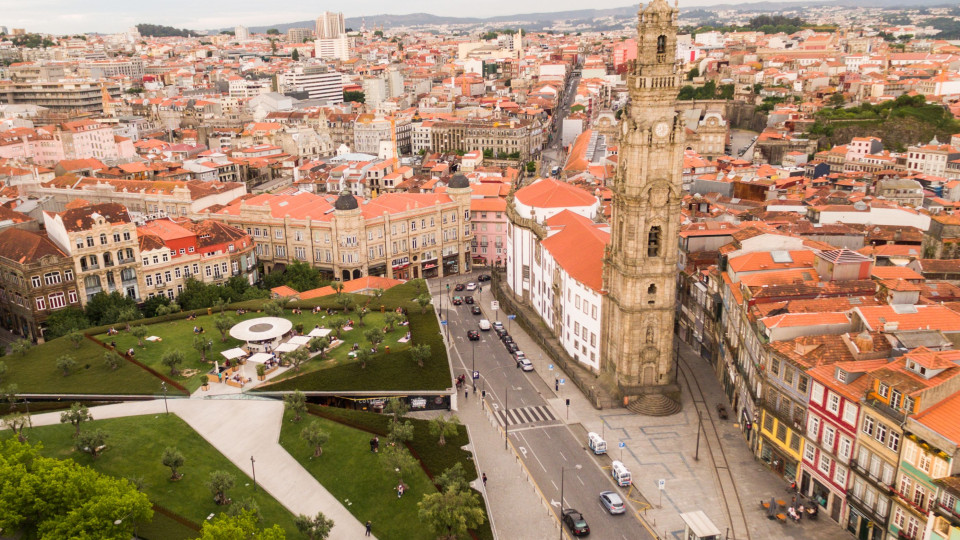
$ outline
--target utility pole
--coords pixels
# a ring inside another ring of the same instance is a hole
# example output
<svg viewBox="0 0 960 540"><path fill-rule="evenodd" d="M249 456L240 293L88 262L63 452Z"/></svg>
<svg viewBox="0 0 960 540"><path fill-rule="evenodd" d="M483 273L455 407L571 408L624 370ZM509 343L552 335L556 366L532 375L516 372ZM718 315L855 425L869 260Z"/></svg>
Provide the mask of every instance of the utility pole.
<svg viewBox="0 0 960 540"><path fill-rule="evenodd" d="M253 482L253 488L256 493L257 490L257 486L255 474L255 461L253 456L251 455L250 459L251 463L252 474Z"/></svg>
<svg viewBox="0 0 960 540"><path fill-rule="evenodd" d="M698 410L698 427L697 436L696 449L695 460L698 461L699 459L699 453L700 437L702 429L702 418Z"/></svg>
<svg viewBox="0 0 960 540"><path fill-rule="evenodd" d="M167 400L167 387L164 380L163 382L162 380L161 385L162 390L164 397L164 402L166 414L169 415L169 412Z"/></svg>
<svg viewBox="0 0 960 540"><path fill-rule="evenodd" d="M508 449L508 417L507 413L508 409L508 404L509 382L508 384L505 393L504 409L503 413L504 421L505 443L505 450Z"/></svg>

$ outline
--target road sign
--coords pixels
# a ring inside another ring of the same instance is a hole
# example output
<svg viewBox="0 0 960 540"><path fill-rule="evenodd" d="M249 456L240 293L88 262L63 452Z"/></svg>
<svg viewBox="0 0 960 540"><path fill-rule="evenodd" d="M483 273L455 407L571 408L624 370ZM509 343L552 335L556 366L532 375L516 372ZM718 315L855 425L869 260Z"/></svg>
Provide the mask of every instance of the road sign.
<svg viewBox="0 0 960 540"><path fill-rule="evenodd" d="M659 479L658 482L658 489L662 491L663 490L665 490L665 479Z"/></svg>
<svg viewBox="0 0 960 540"><path fill-rule="evenodd" d="M553 364L549 364L548 367L549 370L553 370L554 369L554 365Z"/></svg>
<svg viewBox="0 0 960 540"><path fill-rule="evenodd" d="M566 384L565 383L565 378L560 378L559 380L559 384L562 385Z"/></svg>
<svg viewBox="0 0 960 540"><path fill-rule="evenodd" d="M448 321L446 320L442 320L441 323L441 325L445 325L444 326L448 324Z"/></svg>
<svg viewBox="0 0 960 540"><path fill-rule="evenodd" d="M491 308L494 312L495 311L499 310L499 302L495 300L493 301L491 301Z"/></svg>
<svg viewBox="0 0 960 540"><path fill-rule="evenodd" d="M626 446L625 442L619 442L618 446L621 448L624 448Z"/></svg>
<svg viewBox="0 0 960 540"><path fill-rule="evenodd" d="M477 370L473 371L472 378L475 380L479 379L480 377L479 371L475 371Z"/></svg>
<svg viewBox="0 0 960 540"><path fill-rule="evenodd" d="M511 320L515 319L516 317L516 315L507 315L507 318Z"/></svg>

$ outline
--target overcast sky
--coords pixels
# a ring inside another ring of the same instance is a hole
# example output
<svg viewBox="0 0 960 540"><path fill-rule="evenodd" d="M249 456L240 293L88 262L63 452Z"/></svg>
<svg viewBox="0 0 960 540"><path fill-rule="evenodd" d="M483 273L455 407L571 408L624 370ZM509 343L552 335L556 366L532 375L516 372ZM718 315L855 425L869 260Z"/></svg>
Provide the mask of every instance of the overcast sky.
<svg viewBox="0 0 960 540"><path fill-rule="evenodd" d="M239 25L260 26L314 19L319 12L343 10L346 17L367 16L383 13L396 14L423 12L439 15L484 17L522 13L582 9L588 5L595 8L621 7L630 4L629 0L552 0L548 2L528 0L489 0L479 3L474 0L408 0L404 2L393 0L362 0L354 2L310 2L295 0L278 3L260 0L161 0L155 2L136 0L0 0L0 25L8 28L24 28L29 31L60 34L88 32L114 33L123 31L138 23L151 23L198 30L228 27ZM731 0L683 0L681 6L705 5L726 2Z"/></svg>

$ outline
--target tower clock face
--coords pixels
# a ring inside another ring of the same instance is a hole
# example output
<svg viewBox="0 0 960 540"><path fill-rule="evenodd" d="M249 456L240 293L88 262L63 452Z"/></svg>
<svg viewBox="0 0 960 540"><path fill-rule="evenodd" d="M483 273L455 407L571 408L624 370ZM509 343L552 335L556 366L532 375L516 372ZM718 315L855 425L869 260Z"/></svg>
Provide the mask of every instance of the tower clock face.
<svg viewBox="0 0 960 540"><path fill-rule="evenodd" d="M657 124L654 129L654 132L656 136L661 138L666 137L669 132L669 125L665 122L661 122Z"/></svg>

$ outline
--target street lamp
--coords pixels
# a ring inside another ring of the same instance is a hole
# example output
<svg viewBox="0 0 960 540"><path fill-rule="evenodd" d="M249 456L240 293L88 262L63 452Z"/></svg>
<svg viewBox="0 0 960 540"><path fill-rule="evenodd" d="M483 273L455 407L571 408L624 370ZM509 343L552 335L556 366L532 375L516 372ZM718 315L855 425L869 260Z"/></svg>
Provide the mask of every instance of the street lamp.
<svg viewBox="0 0 960 540"><path fill-rule="evenodd" d="M165 381L161 381L161 387L164 397L164 402L166 414L168 415L169 413L167 398L167 387Z"/></svg>
<svg viewBox="0 0 960 540"><path fill-rule="evenodd" d="M561 483L560 506L560 511L561 521L563 516L564 492L564 478L565 468L563 465L561 468ZM563 540L563 529L561 526L560 531L560 539ZM579 470L583 467L579 464L575 464L575 469Z"/></svg>
<svg viewBox="0 0 960 540"><path fill-rule="evenodd" d="M257 490L257 486L255 474L255 460L252 454L250 458L251 464L253 483L253 488L256 493Z"/></svg>
<svg viewBox="0 0 960 540"><path fill-rule="evenodd" d="M508 408L509 386L509 382L505 390L505 397L503 414L504 420L505 444L505 450L508 449L508 437L509 435L508 430L509 424L508 422L509 418L507 414Z"/></svg>
<svg viewBox="0 0 960 540"><path fill-rule="evenodd" d="M476 379L474 378L475 368L475 349L476 341L471 341L472 351L472 362L471 377L473 385L473 390L476 394Z"/></svg>

